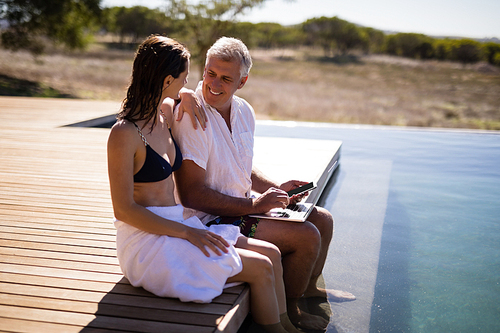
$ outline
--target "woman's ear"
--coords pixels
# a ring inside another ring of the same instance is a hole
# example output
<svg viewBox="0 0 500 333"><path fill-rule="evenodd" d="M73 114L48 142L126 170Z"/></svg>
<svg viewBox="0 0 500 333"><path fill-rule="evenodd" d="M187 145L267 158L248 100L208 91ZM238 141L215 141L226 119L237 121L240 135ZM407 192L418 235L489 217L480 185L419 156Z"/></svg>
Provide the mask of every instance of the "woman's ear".
<svg viewBox="0 0 500 333"><path fill-rule="evenodd" d="M167 89L173 81L174 79L172 75L168 75L165 79L163 85L163 90Z"/></svg>

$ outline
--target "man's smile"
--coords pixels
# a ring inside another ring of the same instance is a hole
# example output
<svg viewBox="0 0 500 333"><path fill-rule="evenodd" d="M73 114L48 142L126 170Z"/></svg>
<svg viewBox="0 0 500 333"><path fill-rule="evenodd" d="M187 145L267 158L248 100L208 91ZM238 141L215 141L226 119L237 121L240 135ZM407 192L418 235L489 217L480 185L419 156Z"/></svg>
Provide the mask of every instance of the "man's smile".
<svg viewBox="0 0 500 333"><path fill-rule="evenodd" d="M221 92L214 92L209 86L208 89L209 90L211 94L216 95L220 95L223 93Z"/></svg>

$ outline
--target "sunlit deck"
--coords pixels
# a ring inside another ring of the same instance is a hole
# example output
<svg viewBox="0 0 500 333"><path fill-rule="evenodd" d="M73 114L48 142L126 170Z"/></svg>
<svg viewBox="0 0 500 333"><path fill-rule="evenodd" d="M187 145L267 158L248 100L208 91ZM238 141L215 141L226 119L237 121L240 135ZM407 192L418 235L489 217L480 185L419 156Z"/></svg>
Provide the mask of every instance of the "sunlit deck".
<svg viewBox="0 0 500 333"><path fill-rule="evenodd" d="M115 113L119 107L119 103L2 97L0 103L0 331L24 332L134 331L151 332L236 332L248 313L248 289L242 286L227 290L211 304L183 303L174 299L159 298L139 288L132 287L121 273L116 256L115 233L106 169L106 142L109 130L92 128L61 127L65 125Z"/></svg>

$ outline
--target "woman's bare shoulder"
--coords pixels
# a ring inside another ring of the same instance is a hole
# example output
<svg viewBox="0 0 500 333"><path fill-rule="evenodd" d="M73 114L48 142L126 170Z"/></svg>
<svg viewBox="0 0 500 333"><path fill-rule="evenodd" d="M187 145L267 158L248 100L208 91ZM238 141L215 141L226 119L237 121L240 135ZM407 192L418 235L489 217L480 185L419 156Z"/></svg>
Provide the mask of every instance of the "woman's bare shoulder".
<svg viewBox="0 0 500 333"><path fill-rule="evenodd" d="M137 130L135 126L132 122L122 119L123 120L119 120L112 126L109 137L108 142L112 142L115 141L123 143L130 142L130 140L136 141L138 137Z"/></svg>
<svg viewBox="0 0 500 333"><path fill-rule="evenodd" d="M137 132L135 124L125 119L119 119L121 120L117 120L115 124L111 127L111 132L117 132L115 133L120 134L124 135L133 131Z"/></svg>

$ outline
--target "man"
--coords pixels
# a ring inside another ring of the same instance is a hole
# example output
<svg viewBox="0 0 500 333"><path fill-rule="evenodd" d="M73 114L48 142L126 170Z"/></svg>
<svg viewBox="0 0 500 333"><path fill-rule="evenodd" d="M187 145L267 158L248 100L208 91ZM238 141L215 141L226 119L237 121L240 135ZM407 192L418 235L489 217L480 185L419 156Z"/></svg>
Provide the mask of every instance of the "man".
<svg viewBox="0 0 500 333"><path fill-rule="evenodd" d="M255 119L254 111L246 101L233 94L245 85L252 63L250 55L245 45L237 39L224 37L216 42L207 53L207 57L203 78L196 91L197 96L203 105L207 118L207 127L205 131L194 130L190 122L183 120L174 124L174 137L180 145L184 158L182 166L176 173L177 191L182 204L186 207L186 214L198 216L204 224L227 223L239 225L243 234L274 243L282 252L288 315L295 325L308 329L324 329L328 323L324 318L306 313L299 309L298 304L300 297L328 297L343 300L354 300L354 295L345 292L320 289L315 285L322 271L333 232L333 218L327 210L316 206L306 223L294 223L248 218L248 214L266 212L275 207L285 207L291 202L301 198L295 197L289 198L285 192L306 183L299 181L289 181L282 184L278 184L267 178L252 165ZM251 197L251 190L262 194L255 198Z"/></svg>

